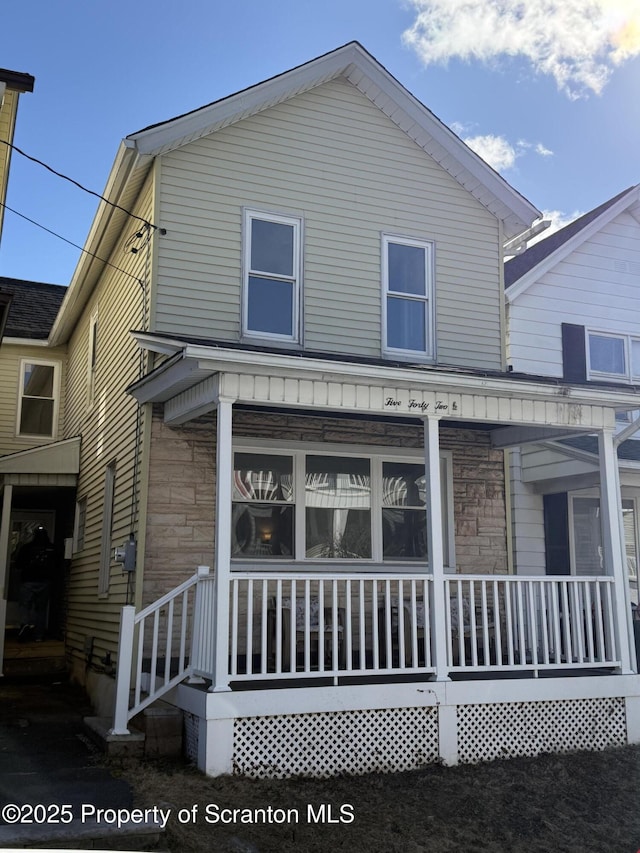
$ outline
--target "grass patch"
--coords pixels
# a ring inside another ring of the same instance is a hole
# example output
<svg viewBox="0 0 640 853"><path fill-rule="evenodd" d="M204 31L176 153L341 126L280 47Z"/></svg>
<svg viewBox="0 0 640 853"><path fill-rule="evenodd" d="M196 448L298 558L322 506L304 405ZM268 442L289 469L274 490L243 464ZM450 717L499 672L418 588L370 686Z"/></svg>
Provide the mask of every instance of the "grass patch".
<svg viewBox="0 0 640 853"><path fill-rule="evenodd" d="M451 768L433 766L411 773L332 778L324 781L301 778L282 781L253 781L239 777L209 778L183 764L147 760L118 767L134 788L137 806L171 805L172 813L165 833L169 849L186 853L238 851L351 851L355 853L423 853L486 851L510 853L577 853L636 853L640 848L640 746L593 753L554 755ZM206 809L213 803L221 809L292 809L299 815L299 823L279 824L246 823L214 824L205 821ZM316 810L323 803L332 805L332 817L339 818L341 805L353 805L353 823L308 823L308 803ZM180 824L176 812L196 806L197 820Z"/></svg>

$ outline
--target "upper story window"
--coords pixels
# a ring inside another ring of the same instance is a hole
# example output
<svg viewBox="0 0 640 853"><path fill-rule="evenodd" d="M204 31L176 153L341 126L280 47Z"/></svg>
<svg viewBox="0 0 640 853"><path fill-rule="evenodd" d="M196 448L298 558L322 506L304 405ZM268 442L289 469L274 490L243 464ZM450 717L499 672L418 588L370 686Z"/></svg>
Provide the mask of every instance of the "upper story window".
<svg viewBox="0 0 640 853"><path fill-rule="evenodd" d="M18 435L51 438L55 437L59 392L59 364L42 361L23 360L21 364L17 427Z"/></svg>
<svg viewBox="0 0 640 853"><path fill-rule="evenodd" d="M247 210L244 223L244 270L243 335L285 341L299 341L299 318L301 266L301 223L299 219Z"/></svg>
<svg viewBox="0 0 640 853"><path fill-rule="evenodd" d="M432 358L434 354L433 311L433 244L408 238L383 236L383 349L386 353Z"/></svg>
<svg viewBox="0 0 640 853"><path fill-rule="evenodd" d="M635 381L640 380L640 338L635 338L629 335L618 335L599 332L588 331L588 348L589 374L590 378L616 379L623 381Z"/></svg>

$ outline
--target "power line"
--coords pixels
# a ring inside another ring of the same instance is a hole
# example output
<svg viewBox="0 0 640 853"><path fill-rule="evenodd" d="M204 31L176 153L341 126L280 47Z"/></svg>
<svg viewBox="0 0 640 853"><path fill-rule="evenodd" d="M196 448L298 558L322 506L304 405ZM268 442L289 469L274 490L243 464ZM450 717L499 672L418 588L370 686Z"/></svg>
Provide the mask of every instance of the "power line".
<svg viewBox="0 0 640 853"><path fill-rule="evenodd" d="M96 192L84 186L74 179L56 170L44 162L35 157L28 154L18 147L6 140L0 138L0 144L1 142L27 159L43 167L53 174L67 181L91 195L103 201L109 205L144 223L147 226L155 230L160 228L159 227L114 202L113 202Z"/></svg>
<svg viewBox="0 0 640 853"><path fill-rule="evenodd" d="M85 249L77 244L21 213L17 211L0 201L0 205L10 212L23 219L55 237L65 242L73 247L131 278L142 285L142 280L125 270L103 259L96 254Z"/></svg>

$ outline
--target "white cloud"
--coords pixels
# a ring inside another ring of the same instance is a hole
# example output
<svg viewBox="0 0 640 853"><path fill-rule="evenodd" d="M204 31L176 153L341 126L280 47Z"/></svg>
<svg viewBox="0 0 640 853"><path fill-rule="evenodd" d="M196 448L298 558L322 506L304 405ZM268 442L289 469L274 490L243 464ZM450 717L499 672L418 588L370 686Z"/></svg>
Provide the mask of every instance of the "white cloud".
<svg viewBox="0 0 640 853"><path fill-rule="evenodd" d="M553 152L540 143L534 144L521 139L513 145L503 136L489 134L487 135L463 136L464 142L492 167L500 172L510 169L514 166L516 159L524 155L527 151L532 150L544 157L552 156ZM464 132L464 126L455 122L452 128L457 127Z"/></svg>
<svg viewBox="0 0 640 853"><path fill-rule="evenodd" d="M414 49L425 64L446 62L451 58L489 62L499 57L518 56L526 58L537 72L553 76L560 90L573 98L601 92L615 66L640 53L640 4L636 0L491 0L408 0L418 12L412 27L403 34L404 41Z"/></svg>

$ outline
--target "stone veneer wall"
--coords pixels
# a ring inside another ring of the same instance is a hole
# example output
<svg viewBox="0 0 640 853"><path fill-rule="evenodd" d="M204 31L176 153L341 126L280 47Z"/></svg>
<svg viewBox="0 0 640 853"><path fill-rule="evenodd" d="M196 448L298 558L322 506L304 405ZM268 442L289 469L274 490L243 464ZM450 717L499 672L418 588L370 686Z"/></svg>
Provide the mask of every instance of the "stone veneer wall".
<svg viewBox="0 0 640 853"><path fill-rule="evenodd" d="M212 565L215 482L215 413L177 428L170 428L163 423L161 407L155 407L152 427L143 604L148 604L190 576L199 564ZM456 567L458 572L499 573L507 571L506 521L503 452L491 448L488 431L440 427L441 449L452 451L453 467ZM261 412L234 411L233 424L234 435L282 440L410 447L423 447L423 427L390 421L380 422Z"/></svg>

